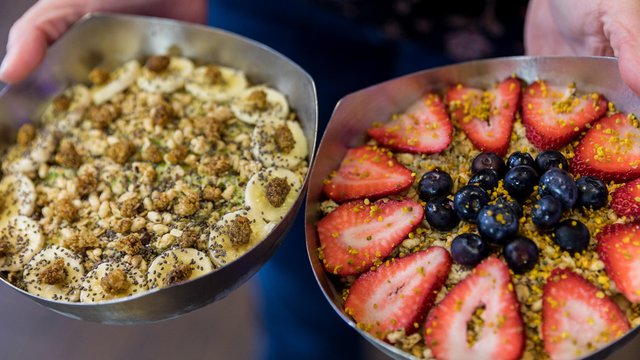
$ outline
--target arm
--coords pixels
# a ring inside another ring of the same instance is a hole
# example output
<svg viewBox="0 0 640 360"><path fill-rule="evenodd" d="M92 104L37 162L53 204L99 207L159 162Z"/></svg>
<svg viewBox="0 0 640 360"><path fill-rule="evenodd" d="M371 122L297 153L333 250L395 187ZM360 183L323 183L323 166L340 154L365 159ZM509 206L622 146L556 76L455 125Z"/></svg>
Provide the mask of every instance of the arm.
<svg viewBox="0 0 640 360"><path fill-rule="evenodd" d="M622 78L636 93L640 94L640 2L633 0L530 0L525 26L525 45L527 53L533 55L596 55L617 56L619 60L619 65Z"/></svg>
<svg viewBox="0 0 640 360"><path fill-rule="evenodd" d="M181 20L196 22L205 22L207 13L207 0L188 0L184 1L166 0L40 0L23 15L12 27L9 34L7 49L7 54L0 67L0 81L15 83L25 78L40 64L46 53L47 48L57 39L76 21L89 12L116 12L175 18Z"/></svg>

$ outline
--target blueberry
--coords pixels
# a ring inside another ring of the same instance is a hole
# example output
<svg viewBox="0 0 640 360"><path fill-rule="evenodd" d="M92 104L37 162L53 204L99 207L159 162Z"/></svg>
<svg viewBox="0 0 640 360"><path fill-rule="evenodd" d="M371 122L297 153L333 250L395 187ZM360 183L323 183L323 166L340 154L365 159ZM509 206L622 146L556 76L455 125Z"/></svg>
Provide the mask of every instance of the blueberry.
<svg viewBox="0 0 640 360"><path fill-rule="evenodd" d="M489 249L484 240L478 235L470 233L466 233L457 236L454 239L451 246L451 251L452 257L455 262L468 267L474 267L488 255Z"/></svg>
<svg viewBox="0 0 640 360"><path fill-rule="evenodd" d="M423 201L427 201L432 198L446 196L450 193L453 183L451 176L447 173L436 168L435 170L427 172L421 177L418 187L419 196Z"/></svg>
<svg viewBox="0 0 640 360"><path fill-rule="evenodd" d="M606 184L597 178L588 176L584 176L577 180L576 183L578 190L578 194L577 205L587 208L598 209L606 206L608 198L608 190Z"/></svg>
<svg viewBox="0 0 640 360"><path fill-rule="evenodd" d="M532 156L528 153L524 153L519 151L511 154L508 158L506 164L509 169L519 166L529 166L533 168L535 167L535 162Z"/></svg>
<svg viewBox="0 0 640 360"><path fill-rule="evenodd" d="M509 170L505 176L504 181L504 187L515 200L522 201L528 198L534 190L534 188L538 181L538 175L534 168L530 166L523 165L521 166L517 166Z"/></svg>
<svg viewBox="0 0 640 360"><path fill-rule="evenodd" d="M518 217L513 210L506 206L502 205L488 205L481 210L477 218L479 234L489 243L498 245L502 245L517 235L519 227Z"/></svg>
<svg viewBox="0 0 640 360"><path fill-rule="evenodd" d="M574 180L570 174L566 171L558 168L552 168L543 174L539 183L539 193L541 196L550 195L559 200L565 210L573 208L578 198L578 189Z"/></svg>
<svg viewBox="0 0 640 360"><path fill-rule="evenodd" d="M506 167L502 158L496 154L492 152L483 152L475 157L472 163L471 169L474 174L484 169L491 169L497 172L501 176L505 173Z"/></svg>
<svg viewBox="0 0 640 360"><path fill-rule="evenodd" d="M518 237L506 244L504 250L504 257L508 265L514 273L522 274L531 270L534 268L538 261L539 255L539 251L537 245L531 240L525 237Z"/></svg>
<svg viewBox="0 0 640 360"><path fill-rule="evenodd" d="M563 250L565 250L571 253L580 252L587 249L589 243L590 235L589 231L583 223L577 220L569 219L561 222L556 228L554 232L554 242Z"/></svg>
<svg viewBox="0 0 640 360"><path fill-rule="evenodd" d="M463 220L475 222L480 210L487 205L490 200L490 197L484 189L478 186L472 185L467 185L460 189L456 194L454 198L454 208L459 217Z"/></svg>
<svg viewBox="0 0 640 360"><path fill-rule="evenodd" d="M474 174L471 178L468 183L470 185L475 185L479 186L487 191L492 190L497 187L499 182L500 178L498 174L495 170L489 169L483 169Z"/></svg>
<svg viewBox="0 0 640 360"><path fill-rule="evenodd" d="M537 203L532 207L531 214L532 220L535 225L543 229L548 229L556 225L560 221L562 214L562 204L551 195L546 195L537 201Z"/></svg>
<svg viewBox="0 0 640 360"><path fill-rule="evenodd" d="M497 199L496 204L498 205L502 205L508 207L520 218L523 216L523 211L522 207L519 202L518 202L514 200L508 200L503 197L501 197Z"/></svg>
<svg viewBox="0 0 640 360"><path fill-rule="evenodd" d="M567 171L569 170L569 166L567 161L563 154L558 151L552 150L542 151L536 158L535 161L537 167L541 174L543 174L552 168L560 168Z"/></svg>
<svg viewBox="0 0 640 360"><path fill-rule="evenodd" d="M437 197L428 201L425 210L425 218L430 225L437 230L446 231L450 230L456 227L460 221L458 216L453 208L453 202L446 197Z"/></svg>

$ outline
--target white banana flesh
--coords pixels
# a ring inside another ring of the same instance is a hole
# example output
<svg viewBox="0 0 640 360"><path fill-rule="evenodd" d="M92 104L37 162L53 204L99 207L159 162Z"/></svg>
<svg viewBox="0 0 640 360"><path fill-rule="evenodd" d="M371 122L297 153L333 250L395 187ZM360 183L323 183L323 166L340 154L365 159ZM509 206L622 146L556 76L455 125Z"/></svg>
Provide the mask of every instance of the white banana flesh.
<svg viewBox="0 0 640 360"><path fill-rule="evenodd" d="M247 184L245 191L245 204L253 214L268 221L278 221L282 220L288 211L294 204L301 189L302 182L299 176L290 170L282 168L268 168L253 175Z"/></svg>
<svg viewBox="0 0 640 360"><path fill-rule="evenodd" d="M112 72L107 83L98 86L94 86L91 91L91 94L94 104L99 105L111 100L114 96L122 92L135 83L139 76L141 67L137 60L133 60L126 63Z"/></svg>
<svg viewBox="0 0 640 360"><path fill-rule="evenodd" d="M17 173L4 177L0 183L0 221L20 215L30 216L34 213L37 199L37 195L35 187L32 181L24 175Z"/></svg>
<svg viewBox="0 0 640 360"><path fill-rule="evenodd" d="M28 174L37 170L41 164L46 163L52 156L56 148L56 140L54 136L51 132L40 132L27 149L19 147L12 147L10 151L6 154L5 159L2 165L2 169L5 174L10 174L19 173Z"/></svg>
<svg viewBox="0 0 640 360"><path fill-rule="evenodd" d="M242 92L249 85L245 75L242 71L222 66L209 65L196 68L192 75L188 80L185 86L186 90L198 99L202 101L208 101L227 102ZM212 67L219 71L219 80L212 82L209 74Z"/></svg>
<svg viewBox="0 0 640 360"><path fill-rule="evenodd" d="M80 302L93 303L122 298L142 293L147 289L146 278L145 274L130 264L122 262L113 262L109 261L100 264L86 275L83 282L80 297Z"/></svg>
<svg viewBox="0 0 640 360"><path fill-rule="evenodd" d="M0 230L0 267L0 271L19 271L44 247L44 238L39 224L26 216L19 215L8 218L3 216L1 221Z"/></svg>
<svg viewBox="0 0 640 360"><path fill-rule="evenodd" d="M155 93L170 93L184 87L186 80L194 70L194 65L192 61L188 59L180 57L171 57L167 69L159 73L154 72L145 67L142 70L142 74L137 80L138 87L145 91Z"/></svg>
<svg viewBox="0 0 640 360"><path fill-rule="evenodd" d="M256 86L244 90L232 103L230 107L232 111L238 119L250 124L255 124L260 121L268 121L272 119L280 119L285 120L289 113L289 106L286 97L278 91L265 86Z"/></svg>
<svg viewBox="0 0 640 360"><path fill-rule="evenodd" d="M216 266L222 266L235 260L266 238L271 231L275 227L275 223L268 223L246 210L241 210L224 215L214 226L211 232L208 245L209 251L209 255Z"/></svg>
<svg viewBox="0 0 640 360"><path fill-rule="evenodd" d="M275 120L260 122L255 127L252 137L252 154L266 167L277 167L295 169L302 161L306 159L308 154L307 141L304 133L299 123L295 121Z"/></svg>
<svg viewBox="0 0 640 360"><path fill-rule="evenodd" d="M149 288L161 288L170 286L202 276L212 271L213 266L207 255L207 254L192 248L176 248L164 252L157 257L150 265L147 272L147 276Z"/></svg>
<svg viewBox="0 0 640 360"><path fill-rule="evenodd" d="M28 292L46 299L61 301L78 302L80 295L84 273L84 269L81 263L81 259L71 251L65 248L54 245L43 250L36 254L26 266L24 270L23 276L26 286Z"/></svg>

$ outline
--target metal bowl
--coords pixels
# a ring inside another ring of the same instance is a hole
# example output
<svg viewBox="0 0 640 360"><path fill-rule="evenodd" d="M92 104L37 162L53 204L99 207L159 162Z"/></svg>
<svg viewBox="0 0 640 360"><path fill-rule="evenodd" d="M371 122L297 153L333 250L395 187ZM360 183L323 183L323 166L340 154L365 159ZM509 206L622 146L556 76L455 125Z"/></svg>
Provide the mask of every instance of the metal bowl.
<svg viewBox="0 0 640 360"><path fill-rule="evenodd" d="M330 172L337 169L347 150L363 144L367 138L366 131L374 122L389 118L392 114L401 112L426 92L443 90L446 86L462 83L474 86L488 86L513 74L529 82L539 78L565 85L574 80L580 90L600 92L616 104L620 110L637 113L640 109L640 100L621 80L616 59L600 57L513 57L469 62L427 70L388 81L348 95L338 103L319 146L317 157L310 173L310 181L306 205L306 237L308 254L316 279L326 298L341 318L375 346L391 357L397 359L415 359L411 355L380 340L357 328L351 318L345 314L339 284L325 272L317 253L319 242L316 227L320 217L319 204L322 199L322 181L327 178ZM606 358L622 348L626 348L615 355L617 359L637 359L638 355L631 348L640 348L640 339L631 342L640 332L640 327L636 327L624 336L606 347L584 358L592 360Z"/></svg>
<svg viewBox="0 0 640 360"><path fill-rule="evenodd" d="M21 124L38 120L46 103L71 83L84 83L90 70L96 66L114 67L132 59L140 59L177 48L182 55L198 61L219 63L243 70L252 82L268 84L284 93L300 117L309 147L310 164L314 153L317 130L317 99L314 82L306 72L286 57L259 43L222 30L177 21L135 16L92 14L83 18L52 46L42 66L26 82L5 88L0 94L0 144L8 144ZM152 290L139 295L118 300L95 304L72 303L47 300L28 293L1 279L7 285L31 299L54 311L73 318L109 324L130 324L152 322L176 317L223 298L254 275L273 254L293 222L302 202L307 184L308 174L301 193L293 206L282 221L266 239L237 260L202 277L168 288Z"/></svg>

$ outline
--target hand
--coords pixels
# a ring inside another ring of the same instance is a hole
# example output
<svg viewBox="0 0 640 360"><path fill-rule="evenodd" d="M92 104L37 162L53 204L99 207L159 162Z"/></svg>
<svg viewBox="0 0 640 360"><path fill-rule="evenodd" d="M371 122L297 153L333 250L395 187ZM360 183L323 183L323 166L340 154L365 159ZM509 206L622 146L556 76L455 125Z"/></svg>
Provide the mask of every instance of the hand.
<svg viewBox="0 0 640 360"><path fill-rule="evenodd" d="M189 0L183 1L167 0L40 0L27 11L12 27L9 34L7 49L7 54L0 67L0 82L15 83L24 79L40 64L46 53L48 47L56 40L75 22L87 13L100 11L105 12L116 12L165 17L194 22L205 22L207 14L207 0Z"/></svg>
<svg viewBox="0 0 640 360"><path fill-rule="evenodd" d="M640 95L640 1L634 0L530 0L525 25L525 46L527 54L536 55L592 55L617 56L619 60L619 66L622 78L631 89Z"/></svg>

